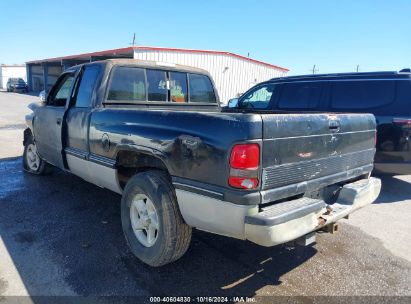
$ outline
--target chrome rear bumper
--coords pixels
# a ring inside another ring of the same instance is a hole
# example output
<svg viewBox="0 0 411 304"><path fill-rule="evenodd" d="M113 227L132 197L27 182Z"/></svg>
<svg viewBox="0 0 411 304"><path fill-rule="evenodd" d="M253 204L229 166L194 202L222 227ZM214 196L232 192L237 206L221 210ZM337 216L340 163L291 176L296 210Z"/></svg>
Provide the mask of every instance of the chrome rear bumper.
<svg viewBox="0 0 411 304"><path fill-rule="evenodd" d="M311 232L333 223L358 209L370 204L375 201L379 194L381 189L381 182L379 178L370 177L343 186L339 193L336 203L327 206L324 201L306 198L274 205L259 213L245 216L245 238L257 244L268 247L294 240Z"/></svg>

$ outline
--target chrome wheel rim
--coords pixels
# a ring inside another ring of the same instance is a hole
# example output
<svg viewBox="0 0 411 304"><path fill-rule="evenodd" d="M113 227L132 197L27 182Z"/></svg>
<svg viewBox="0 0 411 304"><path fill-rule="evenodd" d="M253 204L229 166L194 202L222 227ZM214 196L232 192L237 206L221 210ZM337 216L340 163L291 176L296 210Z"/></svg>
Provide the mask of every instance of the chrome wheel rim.
<svg viewBox="0 0 411 304"><path fill-rule="evenodd" d="M30 170L36 171L39 169L40 163L40 159L37 153L37 149L35 144L29 144L27 148L26 155L26 159L27 165Z"/></svg>
<svg viewBox="0 0 411 304"><path fill-rule="evenodd" d="M137 239L142 245L146 247L150 247L154 245L158 237L159 231L159 226L158 215L155 207L151 200L147 196L143 194L136 194L133 199L130 208L130 215L131 225L134 233Z"/></svg>

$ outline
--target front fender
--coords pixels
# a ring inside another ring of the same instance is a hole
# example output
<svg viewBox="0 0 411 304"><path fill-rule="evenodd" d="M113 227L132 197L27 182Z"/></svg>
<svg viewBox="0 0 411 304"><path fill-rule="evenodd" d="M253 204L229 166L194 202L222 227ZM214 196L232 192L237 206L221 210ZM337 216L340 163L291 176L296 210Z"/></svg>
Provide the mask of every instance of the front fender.
<svg viewBox="0 0 411 304"><path fill-rule="evenodd" d="M32 132L30 128L26 128L24 131L23 144L23 146L25 146L27 142L27 141L31 136L32 138Z"/></svg>
<svg viewBox="0 0 411 304"><path fill-rule="evenodd" d="M33 130L33 125L34 113L29 113L31 114L27 114L25 117L25 120L27 127L33 131L32 128Z"/></svg>
<svg viewBox="0 0 411 304"><path fill-rule="evenodd" d="M25 116L25 120L27 127L31 130L32 134L34 134L33 129L33 122L35 114L35 110L39 107L41 106L41 105L35 102L28 104L28 107L32 112L28 114Z"/></svg>

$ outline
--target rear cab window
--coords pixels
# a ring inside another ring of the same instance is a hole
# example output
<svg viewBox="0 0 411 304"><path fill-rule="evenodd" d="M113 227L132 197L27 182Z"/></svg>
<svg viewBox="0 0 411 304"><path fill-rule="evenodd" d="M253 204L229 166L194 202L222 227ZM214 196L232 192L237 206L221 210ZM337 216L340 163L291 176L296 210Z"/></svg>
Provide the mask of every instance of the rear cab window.
<svg viewBox="0 0 411 304"><path fill-rule="evenodd" d="M107 100L110 101L118 101L131 102L146 101L146 87L145 70L141 68L131 67L114 67L112 73L110 85Z"/></svg>
<svg viewBox="0 0 411 304"><path fill-rule="evenodd" d="M217 104L217 97L212 83L210 79L207 75L191 73L180 71L160 69L143 68L130 66L116 66L112 69L109 82L106 103L117 103L126 104L141 103L145 104L156 103L164 103L181 104L196 103Z"/></svg>
<svg viewBox="0 0 411 304"><path fill-rule="evenodd" d="M146 72L147 78L148 100L149 101L155 101L164 102L168 101L168 97L167 80L166 72L161 70L151 70L147 69Z"/></svg>
<svg viewBox="0 0 411 304"><path fill-rule="evenodd" d="M170 72L170 91L171 101L174 102L183 103L187 102L188 98L187 97L188 92L187 94L188 89L187 88L187 75L186 73L178 72Z"/></svg>

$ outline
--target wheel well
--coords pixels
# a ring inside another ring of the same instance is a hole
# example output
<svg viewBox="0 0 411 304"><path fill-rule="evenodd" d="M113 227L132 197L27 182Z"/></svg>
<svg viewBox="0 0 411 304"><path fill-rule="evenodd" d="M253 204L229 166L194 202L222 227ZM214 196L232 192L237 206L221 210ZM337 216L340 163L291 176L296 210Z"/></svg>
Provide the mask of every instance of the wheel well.
<svg viewBox="0 0 411 304"><path fill-rule="evenodd" d="M119 151L117 155L117 172L119 183L123 190L129 179L136 174L142 172L150 170L160 170L166 172L171 181L171 177L166 166L162 160L152 155L144 153L132 151Z"/></svg>
<svg viewBox="0 0 411 304"><path fill-rule="evenodd" d="M24 134L23 145L25 145L29 137L30 138L32 135L32 133L30 128L26 128L24 131Z"/></svg>

